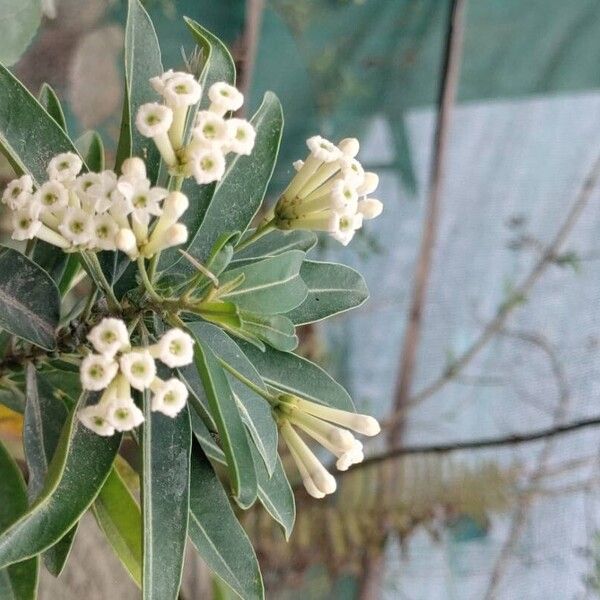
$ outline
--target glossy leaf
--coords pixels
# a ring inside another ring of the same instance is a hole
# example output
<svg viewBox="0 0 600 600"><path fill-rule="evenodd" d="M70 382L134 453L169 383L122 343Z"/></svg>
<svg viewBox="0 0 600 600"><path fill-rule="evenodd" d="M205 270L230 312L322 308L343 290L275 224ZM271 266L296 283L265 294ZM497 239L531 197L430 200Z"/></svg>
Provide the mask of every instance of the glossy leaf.
<svg viewBox="0 0 600 600"><path fill-rule="evenodd" d="M46 111L56 122L65 133L67 132L66 121L64 113L60 101L53 88L49 84L45 83L41 86L38 96L39 101Z"/></svg>
<svg viewBox="0 0 600 600"><path fill-rule="evenodd" d="M188 526L191 436L191 430L188 411L185 407L175 419L151 410L151 402L148 396L144 401L144 413L145 419L142 432L143 466L142 482L143 550L142 590L144 600L176 600L180 588Z"/></svg>
<svg viewBox="0 0 600 600"><path fill-rule="evenodd" d="M75 144L79 152L84 158L90 170L96 172L100 172L104 170L105 166L104 147L102 139L98 132L94 131L87 131L76 140Z"/></svg>
<svg viewBox="0 0 600 600"><path fill-rule="evenodd" d="M367 300L369 293L362 275L350 267L340 264L326 262L304 261L300 270L300 274L308 288L308 294L303 303L286 315L297 325L311 323L352 309L361 305Z"/></svg>
<svg viewBox="0 0 600 600"><path fill-rule="evenodd" d="M227 373L230 386L238 402L242 417L260 454L264 461L269 473L273 472L277 459L277 427L271 413L271 409L267 401L261 397L231 374ZM197 322L187 325L190 331L208 345L215 355L257 386L266 391L266 387L255 368L235 342L219 328L207 323Z"/></svg>
<svg viewBox="0 0 600 600"><path fill-rule="evenodd" d="M260 599L264 597L264 589L257 559L249 539L237 520L224 490L205 455L200 448L195 447L191 463L190 514L189 536L192 542L210 569L223 580L244 600Z"/></svg>
<svg viewBox="0 0 600 600"><path fill-rule="evenodd" d="M0 535L0 568L39 554L60 540L75 524L95 499L109 473L120 443L121 436L116 434L111 437L101 437L86 428L76 419L76 411L73 410L63 429L57 449L50 465L48 476L40 496L27 512Z"/></svg>
<svg viewBox="0 0 600 600"><path fill-rule="evenodd" d="M300 270L305 253L296 249L288 252L240 267L229 270L222 274L220 278L220 285L224 286L229 282L238 278L240 274L244 275L243 282L233 290L221 296L222 299L232 302L241 309L264 314L278 314L285 313L300 305L306 297L308 292L306 285L300 276Z"/></svg>
<svg viewBox="0 0 600 600"><path fill-rule="evenodd" d="M246 508L252 505L257 495L257 487L256 476L250 450L250 446L240 412L223 368L209 346L199 336L195 336L195 363L201 378L211 414L216 424L226 456L234 496L241 507Z"/></svg>
<svg viewBox="0 0 600 600"><path fill-rule="evenodd" d="M244 342L240 342L241 348L254 365L265 382L272 387L318 403L346 410L353 411L354 407L351 399L347 391L316 364L295 354L268 348L263 352Z"/></svg>
<svg viewBox="0 0 600 600"><path fill-rule="evenodd" d="M138 108L145 103L158 101L158 96L148 81L152 77L163 73L159 43L151 19L139 0L129 0L124 47L125 81L124 100L120 136L118 144L115 169L118 171L123 160L131 155L145 158L149 178L156 182L161 156L152 140L141 135L134 126Z"/></svg>
<svg viewBox="0 0 600 600"><path fill-rule="evenodd" d="M256 214L262 202L276 162L283 126L283 118L281 106L276 96L270 92L265 95L263 102L251 121L256 131L255 146L250 156L237 155L229 160L224 176L215 188L209 203L198 203L202 207L201 224L194 214L194 210L188 209L184 217L190 233L187 251L204 265L217 238L224 232L244 232ZM175 268L178 272L190 274L195 270L187 261L167 262L164 267ZM190 206L195 206L195 198L190 196Z"/></svg>
<svg viewBox="0 0 600 600"><path fill-rule="evenodd" d="M300 250L306 253L316 245L317 241L317 235L313 232L300 230L282 231L276 229L263 236L246 248L236 253L233 258L232 263L244 262L245 263L261 258L265 258L278 255L291 250ZM246 237L251 234L254 230L248 230Z"/></svg>
<svg viewBox="0 0 600 600"><path fill-rule="evenodd" d="M28 172L38 185L47 180L46 168L51 158L60 152L76 152L74 145L59 125L20 82L4 67L0 64L0 149L5 155L17 173Z"/></svg>
<svg viewBox="0 0 600 600"><path fill-rule="evenodd" d="M27 497L26 488L19 468L0 441L0 530L4 530L12 522L20 517L27 509ZM36 596L39 557L34 557L11 565L0 570L0 598L11 600L34 600Z"/></svg>
<svg viewBox="0 0 600 600"><path fill-rule="evenodd" d="M60 316L60 297L57 287L46 272L22 254L12 248L0 247L0 327L19 337L48 350L54 349L56 344L55 335Z"/></svg>
<svg viewBox="0 0 600 600"><path fill-rule="evenodd" d="M117 469L113 466L108 477L93 505L93 512L100 527L106 536L113 549L131 576L136 585L141 588L142 574L142 525L140 508L134 498Z"/></svg>

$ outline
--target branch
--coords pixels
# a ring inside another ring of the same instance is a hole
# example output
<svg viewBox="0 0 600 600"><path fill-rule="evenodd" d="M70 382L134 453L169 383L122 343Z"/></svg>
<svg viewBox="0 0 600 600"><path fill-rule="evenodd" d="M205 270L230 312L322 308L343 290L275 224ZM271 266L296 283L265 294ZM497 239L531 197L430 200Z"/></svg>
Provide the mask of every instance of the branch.
<svg viewBox="0 0 600 600"><path fill-rule="evenodd" d="M419 345L422 319L432 264L433 252L437 235L440 206L440 198L443 180L447 143L450 124L450 114L454 105L458 86L464 34L464 17L466 0L451 0L442 70L442 83L439 96L433 155L429 179L429 187L426 216L415 273L415 281L401 355L401 364L394 399L394 408L398 415L404 415L403 408L407 402L413 382L416 357ZM404 426L403 418L399 417L393 423L389 433L390 444L397 445L401 438Z"/></svg>

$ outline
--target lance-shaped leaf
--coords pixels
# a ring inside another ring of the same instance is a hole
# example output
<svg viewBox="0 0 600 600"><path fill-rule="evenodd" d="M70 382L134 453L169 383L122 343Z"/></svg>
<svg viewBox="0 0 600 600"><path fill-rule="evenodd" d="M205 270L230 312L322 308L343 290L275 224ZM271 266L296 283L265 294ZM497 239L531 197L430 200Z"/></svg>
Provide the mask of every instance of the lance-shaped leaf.
<svg viewBox="0 0 600 600"><path fill-rule="evenodd" d="M271 413L271 408L267 401L229 372L227 376L232 390L237 400L242 417L251 434L252 438L270 473L274 470L277 459L277 427ZM235 342L219 328L207 323L197 322L188 324L189 330L209 346L215 355L232 369L266 392L266 387L255 368Z"/></svg>
<svg viewBox="0 0 600 600"><path fill-rule="evenodd" d="M250 541L235 516L224 489L203 452L199 447L195 446L191 463L190 516L189 535L192 542L210 569L223 580L244 600L260 599L264 597L264 590L258 562Z"/></svg>
<svg viewBox="0 0 600 600"><path fill-rule="evenodd" d="M40 496L25 514L0 534L0 568L36 555L44 551L61 539L81 517L95 499L109 473L120 443L121 436L117 433L111 437L98 436L78 421L75 410L73 410L63 429L59 443L52 460L44 487ZM84 405L85 397L81 398L80 405Z"/></svg>
<svg viewBox="0 0 600 600"><path fill-rule="evenodd" d="M183 218L190 232L188 244L188 252L204 265L215 242L222 232L244 232L256 214L262 202L275 165L280 143L283 125L283 118L281 106L276 96L268 91L260 107L251 120L256 132L255 144L251 156L236 155L228 161L224 176L216 186L208 204L198 203L203 206L201 225L194 214L195 198L190 196L190 207ZM173 268L185 274L193 274L194 268L188 262L171 258L171 262L164 263L165 267Z"/></svg>
<svg viewBox="0 0 600 600"><path fill-rule="evenodd" d="M76 141L75 144L80 154L84 157L89 168L95 172L100 172L104 170L105 166L104 147L102 139L98 132L90 130L81 135Z"/></svg>
<svg viewBox="0 0 600 600"><path fill-rule="evenodd" d="M47 180L46 168L51 158L62 152L76 152L74 145L59 125L19 81L4 66L0 65L0 150L7 158L17 173L28 172L38 185Z"/></svg>
<svg viewBox="0 0 600 600"><path fill-rule="evenodd" d="M260 339L276 349L284 351L293 351L298 345L298 338L295 332L295 327L291 320L285 316L281 315L262 315L245 311L240 311L243 331Z"/></svg>
<svg viewBox="0 0 600 600"><path fill-rule="evenodd" d="M354 407L350 396L347 391L316 364L295 354L268 348L263 352L244 342L240 342L241 348L256 368L265 382L272 387L301 397L315 402L349 411L354 411Z"/></svg>
<svg viewBox="0 0 600 600"><path fill-rule="evenodd" d="M226 271L220 277L220 284L223 286L243 275L243 280L240 285L222 295L222 299L232 302L241 309L262 314L280 314L285 313L300 305L306 298L308 291L306 286L300 275L300 270L305 253L296 249L276 256Z"/></svg>
<svg viewBox="0 0 600 600"><path fill-rule="evenodd" d="M114 466L93 505L93 512L98 523L119 558L138 587L142 586L142 525L140 508L116 468Z"/></svg>
<svg viewBox="0 0 600 600"><path fill-rule="evenodd" d="M144 400L144 423L142 431L143 464L142 485L143 543L143 561L142 587L144 600L176 600L180 588L188 523L191 435L188 409L184 408L175 419L151 410L151 399L147 396Z"/></svg>
<svg viewBox="0 0 600 600"><path fill-rule="evenodd" d="M66 121L64 113L60 101L53 88L49 84L45 83L41 86L38 96L39 101L49 115L53 118L63 131L67 132Z"/></svg>
<svg viewBox="0 0 600 600"><path fill-rule="evenodd" d="M327 262L304 261L300 270L300 274L308 288L308 294L304 302L286 315L296 324L300 325L315 322L359 306L367 300L369 293L362 275L353 269L345 265Z"/></svg>
<svg viewBox="0 0 600 600"><path fill-rule="evenodd" d="M249 246L236 253L232 260L232 264L239 263L248 263L260 258L265 258L278 255L291 250L300 250L306 253L316 245L317 241L317 237L315 232L299 230L284 231L276 229L263 236ZM252 234L255 230L248 230L247 235L243 239Z"/></svg>
<svg viewBox="0 0 600 600"><path fill-rule="evenodd" d="M157 101L158 97L149 82L149 78L163 74L159 43L151 19L139 0L129 0L124 47L125 79L124 100L120 135L118 145L115 169L119 170L123 161L130 156L144 157L149 177L153 182L157 179L160 161L160 155L152 140L141 135L135 127L135 119L139 108L142 104Z"/></svg>
<svg viewBox="0 0 600 600"><path fill-rule="evenodd" d="M208 345L199 337L195 335L195 363L202 381L204 389L208 402L210 413L216 424L227 459L227 464L234 496L241 507L246 508L252 505L257 495L257 486L256 475L249 444L242 418L236 401L231 390L227 377L217 358Z"/></svg>
<svg viewBox="0 0 600 600"><path fill-rule="evenodd" d="M253 450L254 461L256 468L258 484L258 498L272 518L282 525L287 539L291 534L295 519L295 502L293 492L286 475L281 461L278 456L272 475L268 473L263 462L255 455L257 451ZM192 427L194 435L200 444L203 450L210 459L226 465L225 455L199 416L191 412Z"/></svg>
<svg viewBox="0 0 600 600"><path fill-rule="evenodd" d="M0 246L0 326L11 333L45 349L52 350L56 346L55 334L60 315L60 295L54 282L44 270L16 250Z"/></svg>
<svg viewBox="0 0 600 600"><path fill-rule="evenodd" d="M27 497L26 488L19 468L0 441L0 530L4 530L12 522L20 517L27 509ZM35 600L38 575L38 556L11 565L0 570L0 598L11 600Z"/></svg>

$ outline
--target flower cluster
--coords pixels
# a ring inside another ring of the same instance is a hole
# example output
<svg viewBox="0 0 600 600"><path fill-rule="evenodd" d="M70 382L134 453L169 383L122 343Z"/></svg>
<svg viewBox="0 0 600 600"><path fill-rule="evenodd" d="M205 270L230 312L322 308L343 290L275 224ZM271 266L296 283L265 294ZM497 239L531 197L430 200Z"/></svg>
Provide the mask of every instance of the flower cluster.
<svg viewBox="0 0 600 600"><path fill-rule="evenodd" d="M368 197L378 186L378 176L372 172L365 172L360 162L355 158L359 150L359 142L354 138L343 139L337 146L320 136L313 136L306 141L310 152L305 161L297 161L294 165L297 172L276 205L274 223L278 229L302 229L327 232L344 245L348 244L365 219L372 219L380 215L384 206L378 199Z"/></svg>
<svg viewBox="0 0 600 600"><path fill-rule="evenodd" d="M196 113L188 142L184 143L186 125L189 109L199 103L202 93L201 87L191 73L169 71L150 79L151 86L162 96L164 103L148 103L141 106L137 114L136 125L140 133L145 137L152 138L172 174L188 177L193 176L198 184L206 184L220 180L225 172L226 155L230 153L249 155L254 147L255 130L248 121L236 118L225 118L228 113L239 109L243 103L243 95L235 87L223 82L217 82L210 86L208 93L210 104L208 110L201 110Z"/></svg>
<svg viewBox="0 0 600 600"><path fill-rule="evenodd" d="M80 410L78 416L84 425L99 435L110 436L116 431L132 430L143 422L143 413L135 404L131 394L131 388L142 391L148 389L152 392L151 409L174 418L184 406L188 396L187 387L177 378L163 380L157 377L156 358L171 368L189 365L193 359L193 340L188 334L177 328L167 331L156 344L146 347L131 348L128 330L123 321L115 318L105 318L89 332L88 338L96 351L83 359L80 368L80 376L83 389L93 391L103 391L99 402Z"/></svg>
<svg viewBox="0 0 600 600"><path fill-rule="evenodd" d="M373 417L324 406L289 394L283 394L278 397L279 403L276 409L277 417L281 434L296 464L308 493L315 498L321 498L336 491L336 480L322 464L295 429L299 429L337 457L336 466L338 470L345 471L352 465L364 460L363 445L349 430L368 436L377 435L380 431L379 423Z"/></svg>
<svg viewBox="0 0 600 600"><path fill-rule="evenodd" d="M12 239L19 240L37 238L68 251L88 250L93 251L121 249L133 259L140 254L148 258L163 248L184 243L188 235L186 227L177 221L189 205L187 199L183 194L152 186L146 175L145 163L139 158L129 158L123 162L121 176L110 170L82 173L82 160L75 153L63 153L52 158L47 167L49 179L34 191L33 181L28 174L10 182L2 195L2 201L11 211Z"/></svg>

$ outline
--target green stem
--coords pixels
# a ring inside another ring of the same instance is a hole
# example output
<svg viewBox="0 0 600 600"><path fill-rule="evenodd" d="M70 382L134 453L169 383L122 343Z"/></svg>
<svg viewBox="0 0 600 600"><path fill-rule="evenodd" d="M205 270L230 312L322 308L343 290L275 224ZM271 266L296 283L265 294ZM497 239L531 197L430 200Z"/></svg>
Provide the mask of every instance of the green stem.
<svg viewBox="0 0 600 600"><path fill-rule="evenodd" d="M264 225L257 228L256 231L245 240L239 243L235 248L235 253L245 249L268 233L276 229L276 226L273 219Z"/></svg>
<svg viewBox="0 0 600 600"><path fill-rule="evenodd" d="M218 360L222 367L226 369L229 372L237 379L256 393L273 405L277 403L276 398L272 396L269 392L260 387L240 373L230 365L222 359L218 357Z"/></svg>
<svg viewBox="0 0 600 600"><path fill-rule="evenodd" d="M163 299L155 290L146 270L145 261L144 257L140 256L137 260L138 269L143 283L146 290L153 300L158 303L162 303Z"/></svg>
<svg viewBox="0 0 600 600"><path fill-rule="evenodd" d="M89 318L96 299L97 293L97 287L92 287L89 294L84 308L83 315L83 319L86 323Z"/></svg>
<svg viewBox="0 0 600 600"><path fill-rule="evenodd" d="M100 286L107 299L109 307L112 312L120 312L121 310L120 304L115 295L112 287L105 276L97 256L95 253L90 252L86 253L90 267L94 272L97 279L100 282Z"/></svg>

